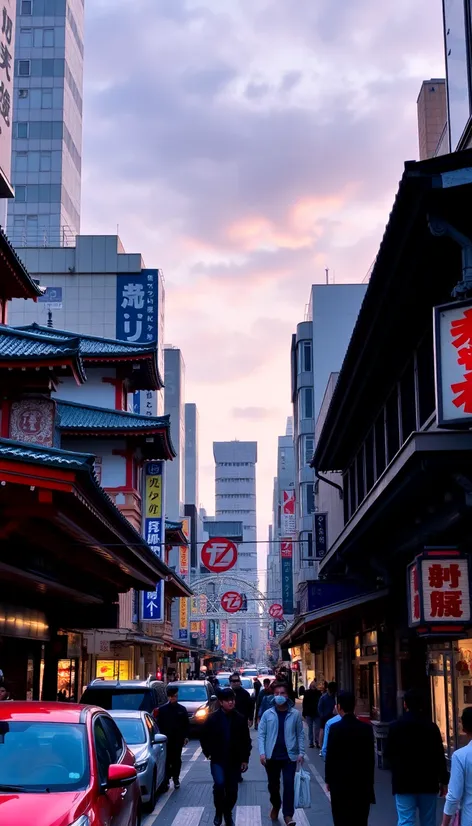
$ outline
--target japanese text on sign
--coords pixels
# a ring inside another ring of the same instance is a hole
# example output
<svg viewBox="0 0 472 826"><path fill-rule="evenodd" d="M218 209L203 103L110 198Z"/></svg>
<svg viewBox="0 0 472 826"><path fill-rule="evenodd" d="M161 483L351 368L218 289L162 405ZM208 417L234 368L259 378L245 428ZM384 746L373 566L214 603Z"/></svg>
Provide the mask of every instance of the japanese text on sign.
<svg viewBox="0 0 472 826"><path fill-rule="evenodd" d="M467 560L460 560L454 561L437 561L424 560L422 564L423 573L424 609L424 616L426 621L431 620L437 621L454 620L468 621L470 617L469 590Z"/></svg>
<svg viewBox="0 0 472 826"><path fill-rule="evenodd" d="M315 558L319 560L323 559L327 552L327 513L316 513L314 518Z"/></svg>
<svg viewBox="0 0 472 826"><path fill-rule="evenodd" d="M1 147L0 154L0 165L9 180L10 174L10 161L6 154L11 155L11 126L12 104L13 70L14 38L15 5L12 0L5 0L2 5L1 20L0 51L0 140Z"/></svg>

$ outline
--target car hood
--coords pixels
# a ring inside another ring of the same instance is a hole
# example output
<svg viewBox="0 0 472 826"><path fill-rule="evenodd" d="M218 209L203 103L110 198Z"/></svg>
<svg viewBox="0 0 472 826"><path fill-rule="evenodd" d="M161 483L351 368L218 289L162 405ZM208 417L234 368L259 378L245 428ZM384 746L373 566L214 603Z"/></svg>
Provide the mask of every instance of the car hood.
<svg viewBox="0 0 472 826"><path fill-rule="evenodd" d="M21 826L68 826L82 814L87 808L82 802L88 793L82 792L38 793L0 793L0 826L9 826L13 824Z"/></svg>
<svg viewBox="0 0 472 826"><path fill-rule="evenodd" d="M128 745L129 749L131 750L134 756L136 762L141 762L149 757L149 749L146 744Z"/></svg>
<svg viewBox="0 0 472 826"><path fill-rule="evenodd" d="M207 702L203 701L180 701L179 699L179 703L185 707L189 715L192 715L201 708L205 708L207 706Z"/></svg>

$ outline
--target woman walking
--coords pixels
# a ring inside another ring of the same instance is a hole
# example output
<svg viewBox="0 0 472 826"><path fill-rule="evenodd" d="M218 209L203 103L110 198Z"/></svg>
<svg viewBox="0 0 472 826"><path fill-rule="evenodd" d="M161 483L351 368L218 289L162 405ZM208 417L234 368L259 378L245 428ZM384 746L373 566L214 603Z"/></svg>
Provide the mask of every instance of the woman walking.
<svg viewBox="0 0 472 826"><path fill-rule="evenodd" d="M458 823L462 826L472 826L472 705L464 709L461 720L463 729L468 739L467 745L455 751L452 756L450 781L443 814L442 826L449 826ZM456 820L458 811L460 819Z"/></svg>
<svg viewBox="0 0 472 826"><path fill-rule="evenodd" d="M316 747L318 750L320 747L319 741L320 727L320 716L318 710L318 704L322 695L314 680L310 684L308 689L303 696L302 715L308 725L309 743L310 748Z"/></svg>

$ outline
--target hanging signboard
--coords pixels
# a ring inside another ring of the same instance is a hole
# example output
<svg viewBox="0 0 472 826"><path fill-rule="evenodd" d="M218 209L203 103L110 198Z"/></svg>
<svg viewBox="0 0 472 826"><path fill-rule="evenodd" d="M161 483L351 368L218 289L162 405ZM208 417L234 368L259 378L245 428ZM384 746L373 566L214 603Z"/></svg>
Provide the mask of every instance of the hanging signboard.
<svg viewBox="0 0 472 826"><path fill-rule="evenodd" d="M243 602L242 596L238 592L232 591L227 591L221 598L221 605L224 610L229 613L235 613L241 610Z"/></svg>
<svg viewBox="0 0 472 826"><path fill-rule="evenodd" d="M279 618L279 619L283 618L283 607L280 603L275 603L270 606L269 610L269 614L272 618L276 619Z"/></svg>
<svg viewBox="0 0 472 826"><path fill-rule="evenodd" d="M164 535L163 518L164 483L164 462L150 462L146 464L144 483L144 534L146 541L158 557L162 559ZM142 618L147 621L162 622L164 618L164 586L161 579L157 585L156 592L143 592L142 598ZM154 598L150 597L154 593Z"/></svg>
<svg viewBox="0 0 472 826"><path fill-rule="evenodd" d="M462 425L470 427L472 420L472 299L435 307L434 314L435 367L437 422L439 427L455 427Z"/></svg>
<svg viewBox="0 0 472 826"><path fill-rule="evenodd" d="M453 630L460 631L470 623L471 617L469 573L469 560L454 549L431 549L418 556L407 570L409 625L417 629L418 633L431 635L449 633Z"/></svg>
<svg viewBox="0 0 472 826"><path fill-rule="evenodd" d="M322 560L326 554L328 549L327 542L327 513L315 513L314 518L315 557L316 560Z"/></svg>
<svg viewBox="0 0 472 826"><path fill-rule="evenodd" d="M179 573L182 578L185 579L189 576L189 545L188 544L179 547ZM185 517L182 521L182 527L183 531L188 543L190 540L190 517Z"/></svg>
<svg viewBox="0 0 472 826"><path fill-rule="evenodd" d="M225 538L214 538L207 541L202 548L201 557L202 564L210 571L214 573L223 573L233 568L237 560L237 550L236 546L232 541Z"/></svg>
<svg viewBox="0 0 472 826"><path fill-rule="evenodd" d="M282 594L282 601L283 613L288 615L293 614L294 607L293 604L293 543L291 539L284 539L280 541L281 555Z"/></svg>
<svg viewBox="0 0 472 826"><path fill-rule="evenodd" d="M183 640L188 638L188 598L179 598L179 639Z"/></svg>
<svg viewBox="0 0 472 826"><path fill-rule="evenodd" d="M282 532L288 536L296 533L296 500L295 489L285 490L282 493Z"/></svg>

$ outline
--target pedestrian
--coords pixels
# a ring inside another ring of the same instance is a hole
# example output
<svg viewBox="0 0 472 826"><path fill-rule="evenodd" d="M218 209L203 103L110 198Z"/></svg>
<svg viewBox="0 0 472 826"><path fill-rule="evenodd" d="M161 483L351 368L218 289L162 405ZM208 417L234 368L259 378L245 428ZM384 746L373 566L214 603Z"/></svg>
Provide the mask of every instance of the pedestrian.
<svg viewBox="0 0 472 826"><path fill-rule="evenodd" d="M158 724L160 732L167 737L166 768L166 781L165 786L167 791L172 778L175 790L180 788L180 774L182 763L182 749L188 743L189 733L189 722L187 710L184 706L178 703L178 686L167 685L166 692L169 701L159 709L159 715Z"/></svg>
<svg viewBox="0 0 472 826"><path fill-rule="evenodd" d="M332 681L327 684L327 690L320 698L318 706L318 711L320 719L320 728L319 741L321 745L323 745L324 739L324 731L327 721L334 715L336 704L336 698L337 686L336 682Z"/></svg>
<svg viewBox="0 0 472 826"><path fill-rule="evenodd" d="M258 734L258 744L261 764L265 766L268 778L268 786L272 808L270 812L270 818L273 822L278 820L281 805L286 826L295 826L294 815L294 796L295 774L297 767L302 765L305 753L305 740L302 719L289 697L287 684L275 683L274 688L273 706L264 713L260 722ZM283 777L283 804L280 792L280 777L281 773Z"/></svg>
<svg viewBox="0 0 472 826"><path fill-rule="evenodd" d="M249 726L253 726L254 710L254 701L248 691L242 687L241 678L239 674L235 672L230 676L229 680L230 686L235 693L236 698L235 705L236 710L245 717Z"/></svg>
<svg viewBox="0 0 472 826"><path fill-rule="evenodd" d="M3 684L0 684L0 701L6 701L11 699L10 693L5 683L1 683Z"/></svg>
<svg viewBox="0 0 472 826"><path fill-rule="evenodd" d="M260 678L256 677L253 682L254 689L255 693L255 697L256 701L261 689L262 689L262 684L259 679Z"/></svg>
<svg viewBox="0 0 472 826"><path fill-rule="evenodd" d="M255 729L257 730L259 722L260 715L259 711L263 701L266 696L273 696L270 690L271 680L268 678L264 678L263 682L263 686L259 692L256 698L255 721Z"/></svg>
<svg viewBox="0 0 472 826"><path fill-rule="evenodd" d="M319 750L320 717L318 709L319 701L322 695L314 680L310 684L308 689L303 693L302 713L303 717L306 721L308 726L309 742L309 748L315 747Z"/></svg>
<svg viewBox="0 0 472 826"><path fill-rule="evenodd" d="M457 811L460 810L460 826L472 826L472 748L471 744L472 738L472 705L463 709L461 720L463 729L468 741L466 746L456 750L452 755L450 780L444 808L442 826L449 826Z"/></svg>
<svg viewBox="0 0 472 826"><path fill-rule="evenodd" d="M403 703L405 712L404 716L390 725L386 749L386 755L392 768L392 791L395 797L399 826L405 826L416 821L416 812L418 808L421 826L436 826L436 802L439 791L444 795L448 782L448 774L443 744L439 727L422 714L422 697L416 690L410 690L405 693Z"/></svg>
<svg viewBox="0 0 472 826"><path fill-rule="evenodd" d="M262 717L265 712L269 708L273 705L273 701L274 687L278 681L271 681L267 691L263 697L260 703L257 717L259 725Z"/></svg>
<svg viewBox="0 0 472 826"><path fill-rule="evenodd" d="M235 709L236 693L230 688L222 688L217 691L219 709L210 715L204 725L201 735L201 745L203 753L211 762L211 771L214 783L213 789L215 810L214 826L221 826L224 817L226 826L234 826L232 813L237 801L239 773L247 771L251 747L250 734L246 719Z"/></svg>
<svg viewBox="0 0 472 826"><path fill-rule="evenodd" d="M337 701L337 710L342 719L330 726L327 747L325 777L328 790L331 796L331 805L334 826L367 826L371 803L375 803L374 784L374 741L373 730L371 726L358 720L354 713L355 707L355 696L350 692L340 692Z"/></svg>
<svg viewBox="0 0 472 826"><path fill-rule="evenodd" d="M322 748L320 752L320 755L325 762L326 760L327 748L329 737L329 730L331 726L336 723L341 721L342 717L338 712L336 715L329 719L326 723L324 731L323 741Z"/></svg>

